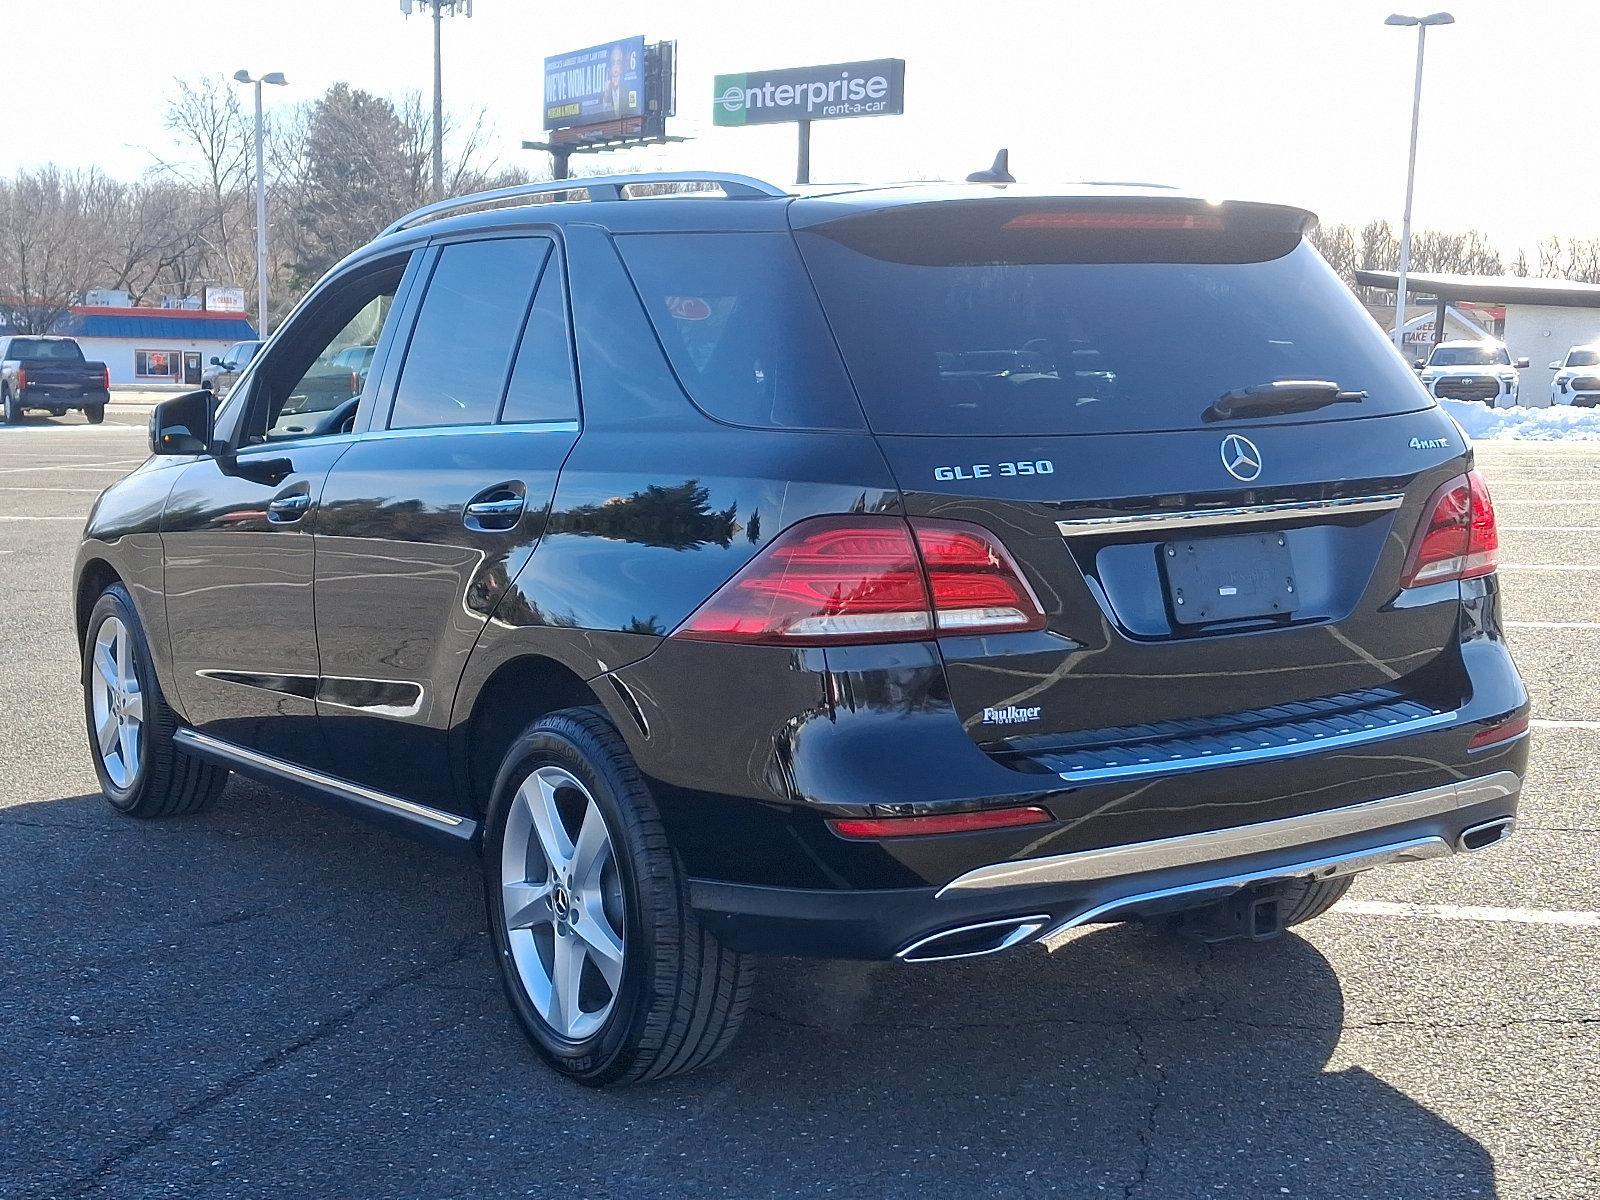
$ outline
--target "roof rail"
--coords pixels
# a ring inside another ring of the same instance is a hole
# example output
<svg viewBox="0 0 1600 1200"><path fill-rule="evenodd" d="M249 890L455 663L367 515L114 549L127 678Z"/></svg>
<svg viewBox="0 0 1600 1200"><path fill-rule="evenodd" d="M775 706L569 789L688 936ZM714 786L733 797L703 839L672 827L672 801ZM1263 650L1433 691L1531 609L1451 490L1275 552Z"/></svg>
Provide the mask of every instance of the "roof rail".
<svg viewBox="0 0 1600 1200"><path fill-rule="evenodd" d="M414 210L384 229L380 238L461 208L532 196L585 191L591 201L624 199L624 189L633 186L669 183L709 183L717 185L730 197L782 197L791 194L774 185L749 176L711 172L660 172L588 176L523 184L446 199Z"/></svg>

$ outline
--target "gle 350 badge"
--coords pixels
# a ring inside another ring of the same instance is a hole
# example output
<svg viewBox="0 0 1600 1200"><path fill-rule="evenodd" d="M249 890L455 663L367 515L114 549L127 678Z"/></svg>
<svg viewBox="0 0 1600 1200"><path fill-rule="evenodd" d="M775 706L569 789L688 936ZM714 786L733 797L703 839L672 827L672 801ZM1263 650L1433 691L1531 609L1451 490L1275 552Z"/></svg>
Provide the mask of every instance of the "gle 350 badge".
<svg viewBox="0 0 1600 1200"><path fill-rule="evenodd" d="M1051 460L1020 460L1011 462L1000 462L992 464L976 464L957 466L939 466L934 468L934 478L938 481L974 480L995 477L1016 477L1054 474L1055 466Z"/></svg>

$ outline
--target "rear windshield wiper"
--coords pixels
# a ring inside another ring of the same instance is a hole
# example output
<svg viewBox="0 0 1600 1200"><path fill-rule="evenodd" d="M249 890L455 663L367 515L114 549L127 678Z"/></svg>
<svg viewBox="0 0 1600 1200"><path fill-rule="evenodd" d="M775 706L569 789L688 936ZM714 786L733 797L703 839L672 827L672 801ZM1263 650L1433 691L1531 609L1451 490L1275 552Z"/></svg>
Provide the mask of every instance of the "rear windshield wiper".
<svg viewBox="0 0 1600 1200"><path fill-rule="evenodd" d="M1202 419L1208 421L1226 420L1252 416L1306 412L1337 404L1362 402L1367 396L1367 391L1343 391L1336 382L1322 380L1280 380L1229 391L1220 397L1202 413Z"/></svg>

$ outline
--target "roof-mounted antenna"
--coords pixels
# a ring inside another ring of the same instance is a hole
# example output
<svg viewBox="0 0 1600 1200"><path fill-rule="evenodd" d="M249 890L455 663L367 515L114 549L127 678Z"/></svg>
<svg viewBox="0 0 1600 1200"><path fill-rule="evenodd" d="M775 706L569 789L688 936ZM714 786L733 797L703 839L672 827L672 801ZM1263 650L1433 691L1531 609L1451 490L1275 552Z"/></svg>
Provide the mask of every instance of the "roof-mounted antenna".
<svg viewBox="0 0 1600 1200"><path fill-rule="evenodd" d="M968 182L978 183L1005 184L1015 183L1016 181L1009 171L1008 149L1002 148L997 153L991 167L971 173L966 177Z"/></svg>

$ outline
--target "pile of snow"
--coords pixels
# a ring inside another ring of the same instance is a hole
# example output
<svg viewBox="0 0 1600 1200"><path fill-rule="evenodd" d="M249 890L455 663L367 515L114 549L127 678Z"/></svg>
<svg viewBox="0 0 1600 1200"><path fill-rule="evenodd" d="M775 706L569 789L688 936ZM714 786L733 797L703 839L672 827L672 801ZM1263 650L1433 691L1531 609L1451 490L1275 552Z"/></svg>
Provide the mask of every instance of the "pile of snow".
<svg viewBox="0 0 1600 1200"><path fill-rule="evenodd" d="M1439 405L1459 423L1473 440L1511 440L1600 442L1600 408L1581 408L1565 405L1536 408L1520 407L1493 409L1479 403L1440 399Z"/></svg>

